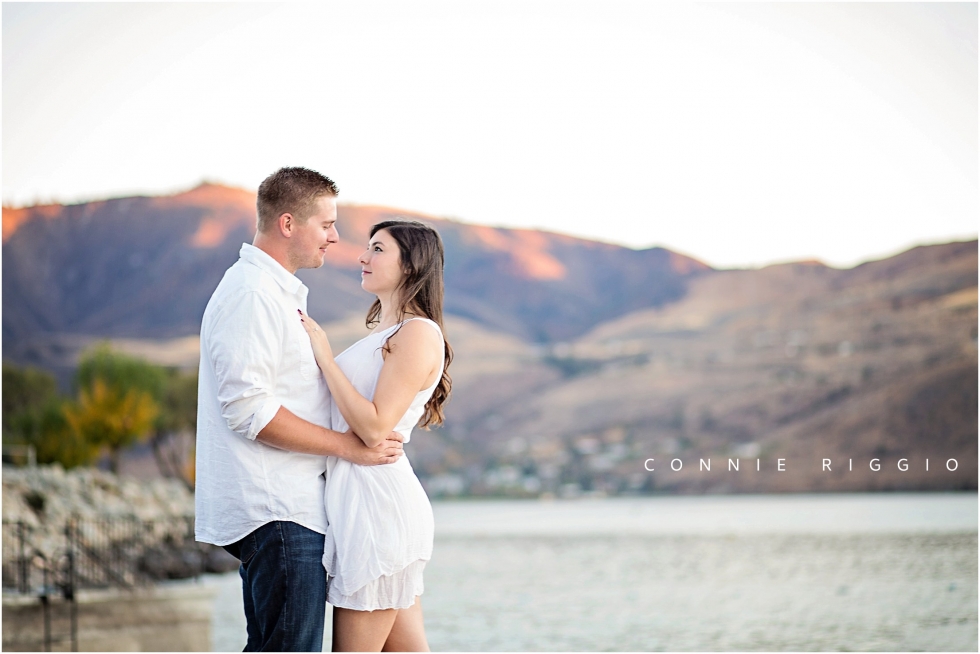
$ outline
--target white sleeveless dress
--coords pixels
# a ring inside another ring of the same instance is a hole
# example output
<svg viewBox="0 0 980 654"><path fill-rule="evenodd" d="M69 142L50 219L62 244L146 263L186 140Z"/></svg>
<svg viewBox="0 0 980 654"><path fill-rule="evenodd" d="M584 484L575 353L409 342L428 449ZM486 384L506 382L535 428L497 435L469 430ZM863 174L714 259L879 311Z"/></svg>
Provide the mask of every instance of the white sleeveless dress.
<svg viewBox="0 0 980 654"><path fill-rule="evenodd" d="M434 525L431 505L407 458L404 454L396 463L373 466L360 466L336 457L327 457L325 504L328 524L322 561L328 576L328 602L333 606L365 611L394 608L409 608L423 591L422 572L432 553ZM383 362L382 347L399 325L366 336L336 357L337 364L361 395L372 401ZM439 379L432 386L419 392L394 430L403 435L407 443L438 383ZM332 400L332 428L344 432L349 426ZM436 322L424 318L410 318L425 321L441 332Z"/></svg>

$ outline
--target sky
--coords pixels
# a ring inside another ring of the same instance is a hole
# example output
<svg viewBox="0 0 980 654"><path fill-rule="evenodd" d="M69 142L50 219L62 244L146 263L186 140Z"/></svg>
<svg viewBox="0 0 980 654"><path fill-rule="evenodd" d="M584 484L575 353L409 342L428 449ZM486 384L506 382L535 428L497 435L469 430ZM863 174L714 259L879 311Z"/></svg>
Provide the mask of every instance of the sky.
<svg viewBox="0 0 980 654"><path fill-rule="evenodd" d="M392 206L481 224L545 229L641 248L661 245L719 267L750 267L809 258L844 268L922 244L976 237L978 207L977 3L713 4L601 1L380 2L368 1L308 4L4 3L2 10L2 193L5 206L179 192L207 180L254 190L269 173L286 164L313 167L338 182L341 201Z"/></svg>

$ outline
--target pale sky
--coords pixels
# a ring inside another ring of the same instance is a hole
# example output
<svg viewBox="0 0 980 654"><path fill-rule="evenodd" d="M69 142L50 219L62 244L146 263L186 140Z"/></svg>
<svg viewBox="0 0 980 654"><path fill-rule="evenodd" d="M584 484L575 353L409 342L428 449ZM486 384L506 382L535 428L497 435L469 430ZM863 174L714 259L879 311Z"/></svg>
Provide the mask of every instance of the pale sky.
<svg viewBox="0 0 980 654"><path fill-rule="evenodd" d="M3 202L14 205L176 192L210 180L251 189L280 165L301 165L319 170L338 182L342 201L393 206L481 224L541 228L638 247L665 246L723 268L811 258L844 267L920 244L976 237L978 207L977 4L722 4L472 0L465 2L331 2L300 4L3 4Z"/></svg>

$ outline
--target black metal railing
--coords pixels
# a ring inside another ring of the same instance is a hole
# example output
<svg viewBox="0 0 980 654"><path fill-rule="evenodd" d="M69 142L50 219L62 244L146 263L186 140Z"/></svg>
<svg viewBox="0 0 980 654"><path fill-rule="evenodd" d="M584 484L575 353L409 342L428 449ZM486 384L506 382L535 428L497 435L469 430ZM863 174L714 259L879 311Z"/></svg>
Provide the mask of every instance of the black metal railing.
<svg viewBox="0 0 980 654"><path fill-rule="evenodd" d="M193 516L155 520L142 520L130 517L90 518L71 518L58 530L32 525L23 521L4 521L2 537L5 551L2 577L4 591L35 595L45 573L50 577L63 577L70 558L73 568L72 581L75 588L131 588L152 583L161 579L188 578L212 569L208 559L211 548L194 541Z"/></svg>
<svg viewBox="0 0 980 654"><path fill-rule="evenodd" d="M43 608L43 639L45 651L50 651L53 645L70 643L73 652L78 650L76 592L81 589L110 588L131 589L152 584L157 580L193 577L208 571L215 571L214 547L195 542L193 516L148 521L130 517L117 517L93 519L72 517L59 529L29 524L23 521L2 521L3 550L2 584L4 593L36 597ZM59 635L53 625L56 619L54 605L67 605L68 633Z"/></svg>

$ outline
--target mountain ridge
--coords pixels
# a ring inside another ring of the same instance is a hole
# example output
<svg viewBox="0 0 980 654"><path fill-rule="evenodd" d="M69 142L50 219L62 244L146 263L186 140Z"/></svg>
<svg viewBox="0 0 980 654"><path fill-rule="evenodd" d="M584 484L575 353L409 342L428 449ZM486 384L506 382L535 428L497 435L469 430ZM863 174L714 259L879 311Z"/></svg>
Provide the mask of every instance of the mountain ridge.
<svg viewBox="0 0 980 654"><path fill-rule="evenodd" d="M171 196L134 196L86 203L3 210L3 276L4 307L3 336L5 345L37 333L102 334L121 337L171 338L197 333L205 304L224 271L235 262L241 243L251 241L255 230L254 192L213 184L205 184ZM548 232L480 226L377 205L342 205L338 207L341 242L331 248L322 269L300 271L298 275L310 288L310 314L331 321L362 310L369 300L359 288L357 257L373 223L395 217L425 220L439 229L446 245L446 312L482 321L526 339L544 342L581 333L597 321L643 306L654 306L682 295L686 279L712 269L699 261L657 247L641 251Z"/></svg>
<svg viewBox="0 0 980 654"><path fill-rule="evenodd" d="M458 356L452 367L454 387L445 428L413 435L412 463L432 493L461 488L471 493L512 495L644 492L754 492L976 489L977 467L977 240L914 247L893 256L842 269L811 261L779 263L757 269L717 269L662 248L639 250L552 233L479 226L376 205L340 205L341 243L330 250L325 267L298 273L310 288L309 313L321 321L338 348L359 338L370 297L360 289L356 260L372 223L398 215L434 223L446 243L446 328ZM166 365L194 366L200 315L218 280L254 232L254 193L207 184L168 198L138 197L27 211L4 209L3 336L4 358L58 370L66 380L80 350L98 338L111 338L122 347ZM727 456L792 461L793 474L698 472L697 459ZM915 462L956 456L961 464L956 472L924 472ZM643 460L684 459L684 471L646 472ZM834 459L834 473L820 471L821 456ZM914 463L909 472L894 468L900 456ZM866 468L873 457L887 464L877 473ZM851 472L839 465L851 459L862 467Z"/></svg>

